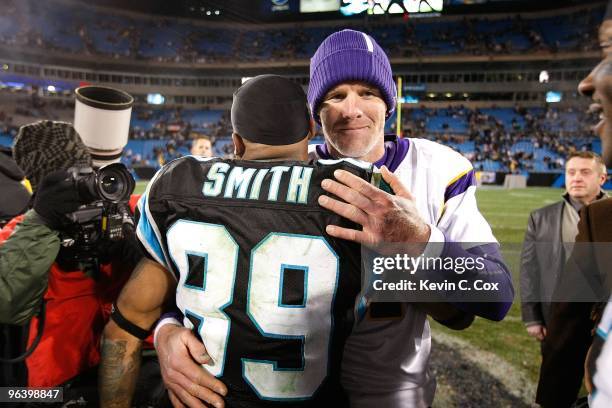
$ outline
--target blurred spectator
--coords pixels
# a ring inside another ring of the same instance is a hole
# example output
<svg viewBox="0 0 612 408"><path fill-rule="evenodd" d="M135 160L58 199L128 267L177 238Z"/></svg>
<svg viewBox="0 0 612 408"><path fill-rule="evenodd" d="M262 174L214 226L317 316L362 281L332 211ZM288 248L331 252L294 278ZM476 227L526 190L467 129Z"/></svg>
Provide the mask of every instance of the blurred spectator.
<svg viewBox="0 0 612 408"><path fill-rule="evenodd" d="M554 344L547 348L547 327L551 319L550 302L556 285L567 260L572 252L573 245L578 230L579 212L584 206L608 196L600 189L606 179L606 168L601 157L591 152L580 152L568 157L565 173L566 192L563 196L563 200L532 212L529 219L521 256L521 270L520 277L522 318L529 335L542 342L542 353L555 353ZM582 377L582 372L559 366L552 375L556 375L559 370L566 372L565 376ZM545 354L543 359L547 360L550 356ZM562 361L566 356L560 356Z"/></svg>
<svg viewBox="0 0 612 408"><path fill-rule="evenodd" d="M192 136L192 145L190 151L192 155L199 156L207 158L213 156L212 147L212 142L210 137L202 134L194 133Z"/></svg>

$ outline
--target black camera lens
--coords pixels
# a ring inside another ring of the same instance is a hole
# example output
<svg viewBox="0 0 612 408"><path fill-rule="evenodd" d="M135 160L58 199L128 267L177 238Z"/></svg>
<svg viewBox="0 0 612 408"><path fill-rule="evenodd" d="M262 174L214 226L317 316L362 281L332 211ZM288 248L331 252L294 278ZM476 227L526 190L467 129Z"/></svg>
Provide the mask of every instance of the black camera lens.
<svg viewBox="0 0 612 408"><path fill-rule="evenodd" d="M123 201L127 201L135 188L135 182L132 176L124 165L120 163L114 163L101 168L96 171L90 168L72 169L72 177L77 187L81 201L84 203L88 203L99 200L107 201L117 203Z"/></svg>
<svg viewBox="0 0 612 408"><path fill-rule="evenodd" d="M105 175L101 180L101 188L103 192L107 195L115 195L119 191L123 190L123 183L120 178L118 178L114 175Z"/></svg>
<svg viewBox="0 0 612 408"><path fill-rule="evenodd" d="M102 167L98 172L98 185L101 198L109 201L116 202L128 200L135 187L135 183L131 175L124 165L117 163Z"/></svg>

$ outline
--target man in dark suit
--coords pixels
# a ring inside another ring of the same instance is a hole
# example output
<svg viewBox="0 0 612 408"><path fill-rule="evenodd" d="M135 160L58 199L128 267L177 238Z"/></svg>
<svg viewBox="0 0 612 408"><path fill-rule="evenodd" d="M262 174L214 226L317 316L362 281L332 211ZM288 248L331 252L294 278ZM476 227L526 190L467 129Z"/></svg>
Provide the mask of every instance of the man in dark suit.
<svg viewBox="0 0 612 408"><path fill-rule="evenodd" d="M546 336L546 327L550 317L550 300L560 273L571 252L578 230L579 212L583 207L606 196L601 188L606 179L606 167L601 157L594 152L577 152L568 157L565 170L566 192L563 196L563 200L534 211L530 215L521 257L521 272L520 276L522 317L529 335L542 342Z"/></svg>
<svg viewBox="0 0 612 408"><path fill-rule="evenodd" d="M536 398L536 402L545 407L568 407L574 402L580 388L580 375L584 370L586 354L593 340L593 330L600 316L600 301L605 301L610 293L610 274L612 262L612 248L609 243L612 242L612 199L605 199L589 205L582 210L576 240L576 246L559 279L564 284L555 289L554 300L566 300L552 303L546 341L543 345L543 358ZM599 31L599 40L602 50L602 60L580 84L578 88L581 94L591 97L594 102L591 106L591 110L601 112L601 121L593 128L602 141L602 156L607 165L612 165L612 0L608 5L604 20ZM585 382L589 392L591 389L591 379L600 343L589 352ZM592 289L591 299L580 299L580 291L574 291L572 300L565 297L575 281ZM609 406L605 402L597 403L606 395L612 395L612 389L600 389L593 399L594 406Z"/></svg>
<svg viewBox="0 0 612 408"><path fill-rule="evenodd" d="M558 300L558 283L571 253L573 257L568 264L572 263L580 249L584 251L588 248L573 248L578 231L579 213L584 206L583 215L589 214L590 203L607 198L601 188L606 179L606 167L601 157L593 152L579 152L569 156L566 162L565 176L566 192L561 201L537 210L530 215L521 258L521 273L520 277L522 317L529 335L541 342L543 364L541 370L537 401L544 406L558 407L569 406L576 398L583 375L582 365L590 342L590 328L592 324L587 314L586 319L578 319L573 323L557 319L558 323L549 335L548 330L555 319L552 315L551 300ZM568 358L558 346L568 342L574 344L575 359ZM580 303L578 308L570 307L567 312L573 311L584 315L583 309L590 310L590 306ZM563 384L562 390L551 388L548 383ZM593 258L580 256L580 261ZM568 288L576 288L576 284Z"/></svg>
<svg viewBox="0 0 612 408"><path fill-rule="evenodd" d="M582 210L574 249L558 280L553 296L554 301L551 305L546 337L542 345L542 363L536 398L536 402L545 407L570 407L578 396L587 358L587 353L593 342L593 334L601 316L601 310L610 294L610 275L612 260L612 199L608 198L593 203ZM585 378L586 390L591 390L592 371Z"/></svg>

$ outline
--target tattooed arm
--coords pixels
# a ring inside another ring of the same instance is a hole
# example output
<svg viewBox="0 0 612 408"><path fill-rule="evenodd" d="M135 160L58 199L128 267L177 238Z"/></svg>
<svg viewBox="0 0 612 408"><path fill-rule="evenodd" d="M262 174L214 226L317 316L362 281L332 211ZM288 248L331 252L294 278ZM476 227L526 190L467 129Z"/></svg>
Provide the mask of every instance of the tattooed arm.
<svg viewBox="0 0 612 408"><path fill-rule="evenodd" d="M110 320L105 328L102 343L102 356L99 375L99 388L101 407L129 407L132 399L140 364L141 341L118 326L114 321ZM160 316L163 305L168 297L173 295L176 282L167 270L157 263L145 258L138 265L117 300L117 306L122 315L130 322L143 329L149 329Z"/></svg>

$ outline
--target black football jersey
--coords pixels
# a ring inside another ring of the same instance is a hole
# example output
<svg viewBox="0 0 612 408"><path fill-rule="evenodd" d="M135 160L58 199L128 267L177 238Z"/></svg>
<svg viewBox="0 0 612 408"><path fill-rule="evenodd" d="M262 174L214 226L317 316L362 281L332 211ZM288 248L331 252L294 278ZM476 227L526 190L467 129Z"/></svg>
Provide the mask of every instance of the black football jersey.
<svg viewBox="0 0 612 408"><path fill-rule="evenodd" d="M335 169L345 169L369 181L370 168L353 161L321 161L310 164L295 161L267 162L196 158L189 156L174 161L162 168L150 183L139 204L141 215L137 231L139 238L151 256L174 274L177 280L176 303L185 316L184 323L202 339L214 363L204 367L228 386L227 405L233 407L289 406L295 407L347 406L347 399L340 385L340 365L344 342L352 327L355 303L360 290L360 247L356 244L326 235L325 227L330 224L353 228L358 226L322 208L316 201L323 191L320 185L323 179L332 178Z"/></svg>

